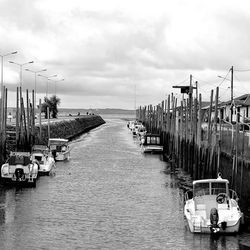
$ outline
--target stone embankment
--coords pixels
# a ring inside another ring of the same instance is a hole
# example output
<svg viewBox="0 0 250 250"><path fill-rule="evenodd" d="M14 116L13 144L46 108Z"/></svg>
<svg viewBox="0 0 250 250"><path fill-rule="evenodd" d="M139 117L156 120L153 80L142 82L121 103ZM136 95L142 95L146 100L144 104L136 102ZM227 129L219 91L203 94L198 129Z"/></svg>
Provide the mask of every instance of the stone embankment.
<svg viewBox="0 0 250 250"><path fill-rule="evenodd" d="M78 118L67 120L63 120L58 122L54 122L50 124L49 128L50 132L50 138L63 138L71 140L80 135L88 131L105 123L101 116L95 115L85 115L87 116L76 117ZM39 138L40 131L39 127L36 127L36 130L35 143L43 144L47 145L48 143L48 125L43 123L42 128L41 138Z"/></svg>

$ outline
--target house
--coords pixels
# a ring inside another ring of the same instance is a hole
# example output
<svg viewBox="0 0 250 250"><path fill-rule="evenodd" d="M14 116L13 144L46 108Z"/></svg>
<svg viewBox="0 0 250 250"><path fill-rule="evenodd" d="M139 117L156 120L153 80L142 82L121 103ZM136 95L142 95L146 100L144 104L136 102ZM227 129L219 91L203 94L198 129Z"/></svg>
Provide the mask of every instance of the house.
<svg viewBox="0 0 250 250"><path fill-rule="evenodd" d="M233 100L233 102L231 102L231 100L220 104L219 109L220 107L220 118L232 122L236 122L236 118L237 120L237 122L244 123L250 123L250 94L245 94L243 95L238 97Z"/></svg>
<svg viewBox="0 0 250 250"><path fill-rule="evenodd" d="M231 100L224 102L218 104L218 118L229 122L236 122L237 118L237 122L244 123L250 123L250 94L245 94L236 98L235 98L232 103ZM207 122L206 118L208 118L209 110L210 106L207 106L202 108L203 112L205 113L204 116L204 121ZM215 108L214 103L212 107L211 120L214 120L215 112Z"/></svg>

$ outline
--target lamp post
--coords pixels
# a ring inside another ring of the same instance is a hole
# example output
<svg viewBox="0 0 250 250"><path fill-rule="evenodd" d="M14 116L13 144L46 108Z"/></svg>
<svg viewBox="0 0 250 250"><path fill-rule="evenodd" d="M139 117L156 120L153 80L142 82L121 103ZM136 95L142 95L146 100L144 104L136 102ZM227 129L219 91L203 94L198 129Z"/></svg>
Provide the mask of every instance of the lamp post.
<svg viewBox="0 0 250 250"><path fill-rule="evenodd" d="M35 76L35 90L34 88L35 96L35 100L33 101L35 101L34 105L36 108L36 94L37 90L36 92L37 80L37 73L43 72L48 70L47 69L43 69L38 71L34 71L29 69L25 69L25 70L30 72L34 74Z"/></svg>
<svg viewBox="0 0 250 250"><path fill-rule="evenodd" d="M233 71L234 73L233 65L230 69L231 73L231 79L229 79L225 77L223 77L218 75L218 77L231 82L231 87L230 85L231 91L231 106L232 108L234 98L233 97L233 87L234 89L233 84L234 86L233 81ZM232 109L231 111L231 122L232 120Z"/></svg>
<svg viewBox="0 0 250 250"><path fill-rule="evenodd" d="M0 54L1 60L1 92L2 94L3 84L3 61L4 57L14 54L15 54L18 52L16 51L8 53L1 55Z"/></svg>
<svg viewBox="0 0 250 250"><path fill-rule="evenodd" d="M20 86L22 89L22 67L25 65L29 64L34 63L34 61L30 61L25 63L20 64L12 61L9 61L9 63L15 64L19 66L20 68Z"/></svg>
<svg viewBox="0 0 250 250"><path fill-rule="evenodd" d="M58 76L55 74L56 75L46 76L39 74L37 75L39 76L47 79L46 92L46 98L48 95L48 81L51 79L49 78L56 77Z"/></svg>
<svg viewBox="0 0 250 250"><path fill-rule="evenodd" d="M64 78L59 80L53 81L55 85L55 97L56 95L56 86L57 82L64 81L65 79Z"/></svg>
<svg viewBox="0 0 250 250"><path fill-rule="evenodd" d="M4 113L4 107L3 109L4 103L4 98L3 83L3 65L4 57L14 54L15 54L18 52L16 51L8 53L5 54L2 54L0 55L1 59L1 90L0 88L1 94L1 102L0 107L1 105L0 116L1 120L3 119ZM0 121L0 133L2 130L2 121Z"/></svg>

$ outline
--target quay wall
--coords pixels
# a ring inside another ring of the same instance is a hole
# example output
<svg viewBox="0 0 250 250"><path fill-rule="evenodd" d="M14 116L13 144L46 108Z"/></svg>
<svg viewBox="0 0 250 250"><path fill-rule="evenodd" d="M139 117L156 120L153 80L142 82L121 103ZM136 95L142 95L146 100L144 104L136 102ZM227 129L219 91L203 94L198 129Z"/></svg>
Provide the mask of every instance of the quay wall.
<svg viewBox="0 0 250 250"><path fill-rule="evenodd" d="M35 126L34 134L30 133L30 137L24 136L21 141L19 133L19 139L16 133L16 127L12 125L7 125L6 136L6 143L5 152L0 160L1 165L6 160L8 156L11 151L31 151L32 145L37 144L48 145L48 130L51 138L63 138L71 140L80 135L88 131L105 123L101 116L97 115L86 115L78 117L69 119L68 118L59 120L55 120L51 121L48 129L48 123L44 121L41 127L41 136L40 133L40 126Z"/></svg>
<svg viewBox="0 0 250 250"><path fill-rule="evenodd" d="M54 122L50 124L50 138L65 138L71 140L80 135L84 133L105 123L101 116L97 115L86 115L86 116L75 118L76 119L57 121L59 122ZM40 127L36 127L36 130L35 143L38 143L47 145L48 143L48 128L47 124L43 124L45 125L42 125L42 135L40 139L39 137L40 131Z"/></svg>

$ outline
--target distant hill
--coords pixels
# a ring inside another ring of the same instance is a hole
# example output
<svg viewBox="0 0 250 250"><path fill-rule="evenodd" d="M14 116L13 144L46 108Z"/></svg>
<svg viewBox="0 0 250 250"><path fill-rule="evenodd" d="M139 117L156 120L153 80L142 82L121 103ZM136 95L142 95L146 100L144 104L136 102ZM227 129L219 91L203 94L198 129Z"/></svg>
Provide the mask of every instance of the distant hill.
<svg viewBox="0 0 250 250"><path fill-rule="evenodd" d="M116 109L107 108L105 109L78 109L62 108L58 108L59 114L71 114L73 115L78 113L79 111L81 115L82 114L86 114L88 111L88 113L101 114L99 115L106 114L125 114L129 115L131 114L135 114L135 110Z"/></svg>

